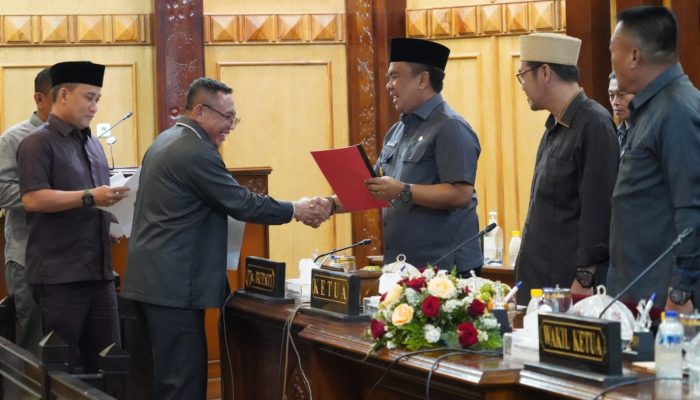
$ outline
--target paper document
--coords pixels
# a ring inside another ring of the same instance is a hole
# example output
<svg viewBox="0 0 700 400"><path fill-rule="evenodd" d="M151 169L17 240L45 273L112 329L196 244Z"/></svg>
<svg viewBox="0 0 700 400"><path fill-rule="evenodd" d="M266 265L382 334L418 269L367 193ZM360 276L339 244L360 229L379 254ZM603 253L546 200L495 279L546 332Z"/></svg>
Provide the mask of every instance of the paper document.
<svg viewBox="0 0 700 400"><path fill-rule="evenodd" d="M237 270L240 257L241 250L244 231L245 223L237 220L229 216L228 219L228 230L227 253L227 269L232 270Z"/></svg>
<svg viewBox="0 0 700 400"><path fill-rule="evenodd" d="M109 207L98 206L98 208L111 213L118 222L111 224L110 232L113 236L118 237L123 236L130 237L132 227L135 201L139 183L140 167L134 174L126 179L120 172L110 177L110 187L116 187L125 186L130 188L123 199Z"/></svg>
<svg viewBox="0 0 700 400"><path fill-rule="evenodd" d="M361 145L357 145L344 148L310 152L335 193L339 198L346 211L354 211L386 207L390 205L387 201L375 199L370 194L364 183L366 179L376 176Z"/></svg>

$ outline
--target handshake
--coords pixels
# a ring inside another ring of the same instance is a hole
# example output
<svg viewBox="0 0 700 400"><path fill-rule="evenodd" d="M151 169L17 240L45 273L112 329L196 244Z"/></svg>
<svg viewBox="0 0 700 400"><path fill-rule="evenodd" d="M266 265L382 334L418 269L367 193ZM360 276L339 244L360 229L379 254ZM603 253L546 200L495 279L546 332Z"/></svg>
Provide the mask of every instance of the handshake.
<svg viewBox="0 0 700 400"><path fill-rule="evenodd" d="M323 198L319 197L309 198L305 197L297 201L293 201L294 209L294 219L314 228L318 227L331 216L334 210L334 203L328 198Z"/></svg>

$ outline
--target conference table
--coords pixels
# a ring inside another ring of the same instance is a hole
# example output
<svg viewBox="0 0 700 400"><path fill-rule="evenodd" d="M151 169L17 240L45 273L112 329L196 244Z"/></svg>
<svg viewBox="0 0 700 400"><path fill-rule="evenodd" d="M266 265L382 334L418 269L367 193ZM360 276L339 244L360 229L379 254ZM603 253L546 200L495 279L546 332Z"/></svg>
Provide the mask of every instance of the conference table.
<svg viewBox="0 0 700 400"><path fill-rule="evenodd" d="M264 399L290 399L354 400L365 399L492 399L595 399L605 388L597 385L567 377L559 377L524 369L523 363L505 360L499 355L457 355L441 360L435 369L436 360L444 351L425 353L403 358L408 352L402 349L383 350L367 355L372 343L362 337L369 322L342 322L325 316L312 314L299 309L309 305L284 304L268 302L244 296L234 295L226 305L221 322L221 349L223 392L224 399ZM686 380L678 392L670 395L665 384L656 382L642 383L623 387L605 395L604 399L690 399ZM654 378L652 373L635 370L640 378ZM625 371L634 368L626 364Z"/></svg>

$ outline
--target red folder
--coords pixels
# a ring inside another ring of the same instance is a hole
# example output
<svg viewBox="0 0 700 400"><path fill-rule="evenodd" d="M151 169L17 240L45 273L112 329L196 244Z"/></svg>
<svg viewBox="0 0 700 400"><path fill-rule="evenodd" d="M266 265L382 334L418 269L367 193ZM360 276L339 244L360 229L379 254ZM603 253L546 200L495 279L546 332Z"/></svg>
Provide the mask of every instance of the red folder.
<svg viewBox="0 0 700 400"><path fill-rule="evenodd" d="M310 152L345 209L349 211L354 211L386 207L390 205L387 201L375 199L370 194L364 183L366 179L376 176L361 145L349 146L351 147Z"/></svg>

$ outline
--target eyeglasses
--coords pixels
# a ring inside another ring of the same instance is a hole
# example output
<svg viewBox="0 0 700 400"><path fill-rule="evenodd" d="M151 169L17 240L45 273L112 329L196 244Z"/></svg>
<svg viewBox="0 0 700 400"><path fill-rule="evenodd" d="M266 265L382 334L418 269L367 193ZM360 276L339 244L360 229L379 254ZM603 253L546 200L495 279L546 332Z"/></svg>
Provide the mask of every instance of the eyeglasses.
<svg viewBox="0 0 700 400"><path fill-rule="evenodd" d="M215 112L228 121L232 129L236 127L240 122L241 118L234 115L231 115L225 114L219 111L211 106L207 104L202 104L202 106L207 108Z"/></svg>
<svg viewBox="0 0 700 400"><path fill-rule="evenodd" d="M518 80L521 85L524 83L524 75L528 72L538 69L541 66L537 66L515 74L515 76Z"/></svg>

